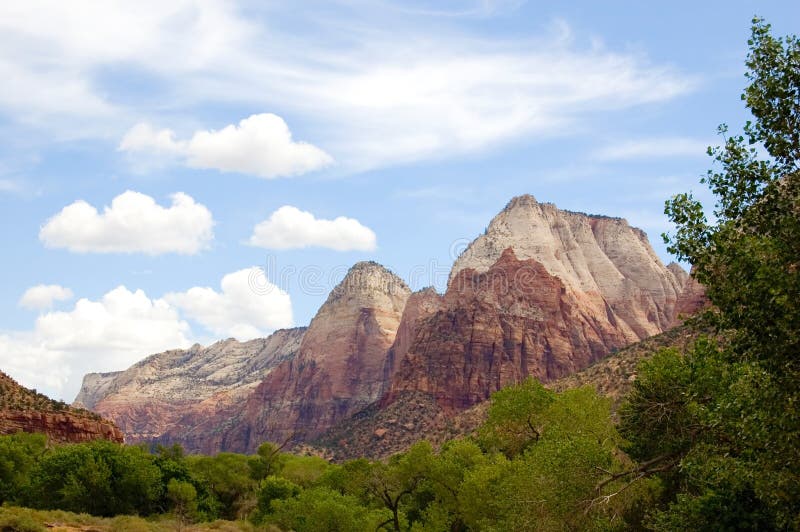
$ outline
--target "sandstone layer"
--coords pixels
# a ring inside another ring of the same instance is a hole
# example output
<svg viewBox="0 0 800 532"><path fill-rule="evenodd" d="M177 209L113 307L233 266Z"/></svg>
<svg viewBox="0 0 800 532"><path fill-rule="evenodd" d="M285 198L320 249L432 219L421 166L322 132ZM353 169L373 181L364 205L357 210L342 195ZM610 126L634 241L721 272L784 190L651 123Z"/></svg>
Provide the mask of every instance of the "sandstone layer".
<svg viewBox="0 0 800 532"><path fill-rule="evenodd" d="M588 307L595 313L603 313L609 307L617 323L617 328L632 342L664 331L675 323L675 306L686 279L676 278L675 269L664 266L653 250L644 232L631 226L623 219L560 210L553 204L537 202L533 196L524 195L515 198L492 220L485 234L480 236L457 258L452 269L450 283L465 267L484 273L497 261L506 249L511 248L520 260L533 259L540 263L550 275L556 277Z"/></svg>
<svg viewBox="0 0 800 532"><path fill-rule="evenodd" d="M629 344L667 330L679 322L679 312L691 313L703 299L701 288L676 264L665 267L652 249L645 234L622 219L589 215L560 210L551 204L539 204L531 195L514 198L455 262L441 309L415 326L414 336L401 359L395 362L393 376L381 403L385 408L411 392L427 393L446 411L464 410L487 399L492 392L532 375L544 383L580 371L602 357Z"/></svg>
<svg viewBox="0 0 800 532"><path fill-rule="evenodd" d="M0 372L0 434L12 434L18 432L37 432L46 434L51 442L60 443L75 443L101 439L122 443L124 436L114 423L106 420L91 412L70 407L63 403L52 400L41 394L23 387L4 373Z"/></svg>
<svg viewBox="0 0 800 532"><path fill-rule="evenodd" d="M244 342L229 339L204 347L196 345L186 350L173 350L149 356L125 371L109 374L89 374L85 378L75 404L82 403L99 413L116 421L130 443L171 439L185 444L189 450L196 450L196 441L205 441L206 421L226 414L229 408L239 406L269 372L281 363L293 357L298 349L306 328L278 330L268 337Z"/></svg>
<svg viewBox="0 0 800 532"><path fill-rule="evenodd" d="M337 422L351 416L377 400L384 389L387 353L395 339L410 290L401 279L375 262L361 262L353 266L339 285L334 289L311 322L296 357L283 363L268 375L248 399L241 415L231 421L221 442L222 448L239 451L251 451L264 441L309 441Z"/></svg>

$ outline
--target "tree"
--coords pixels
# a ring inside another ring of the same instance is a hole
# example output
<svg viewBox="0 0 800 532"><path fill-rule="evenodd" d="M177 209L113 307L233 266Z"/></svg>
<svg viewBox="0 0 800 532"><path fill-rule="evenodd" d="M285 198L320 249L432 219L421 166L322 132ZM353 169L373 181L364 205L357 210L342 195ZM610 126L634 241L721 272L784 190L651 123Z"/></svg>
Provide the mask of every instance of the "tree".
<svg viewBox="0 0 800 532"><path fill-rule="evenodd" d="M650 525L657 529L725 527L726 523L743 529L800 528L800 408L800 120L800 41L795 37L773 38L769 25L757 17L753 22L746 65L749 84L741 97L755 119L744 124L744 135L729 135L727 125L719 127L725 145L708 150L717 165L703 179L717 199L710 222L701 203L688 194L680 194L667 201L665 212L678 228L674 235L664 235L671 252L694 265L694 276L705 285L713 307L703 318L724 341L719 345L701 341L684 359L665 355L643 370L622 416L622 432L631 442L630 453L642 463L666 469L656 473L670 483L666 507L654 514ZM647 418L655 403L660 404L656 423ZM767 158L760 158L759 146L767 152Z"/></svg>
<svg viewBox="0 0 800 532"><path fill-rule="evenodd" d="M107 516L122 514L148 514L157 510L162 491L160 471L153 462L153 457L140 447L123 446L103 439L89 443L67 445L56 447L42 457L32 471L26 503L34 507L90 513L94 515Z"/></svg>
<svg viewBox="0 0 800 532"><path fill-rule="evenodd" d="M194 486L190 483L173 478L167 483L166 495L171 504L171 508L174 513L181 523L195 519L197 512L197 492Z"/></svg>
<svg viewBox="0 0 800 532"><path fill-rule="evenodd" d="M16 501L22 496L28 487L30 474L40 456L45 452L47 440L43 434L33 434L20 432L16 434L0 436L0 504L6 501Z"/></svg>

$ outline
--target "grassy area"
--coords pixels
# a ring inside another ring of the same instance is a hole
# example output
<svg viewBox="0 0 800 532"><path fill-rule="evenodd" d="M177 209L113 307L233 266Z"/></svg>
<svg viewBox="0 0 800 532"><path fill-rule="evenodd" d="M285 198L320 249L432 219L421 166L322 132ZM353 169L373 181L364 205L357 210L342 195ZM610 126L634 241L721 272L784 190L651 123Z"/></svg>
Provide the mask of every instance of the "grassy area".
<svg viewBox="0 0 800 532"><path fill-rule="evenodd" d="M112 532L119 531L134 532L201 531L235 532L265 530L273 532L280 532L275 528L258 528L245 521L230 521L218 520L213 522L197 524L184 523L169 515L163 515L145 519L137 516L118 516L111 518L105 518L56 510L43 511L20 507L3 505L0 509L0 530L12 532L37 532L51 531L70 532L77 531Z"/></svg>

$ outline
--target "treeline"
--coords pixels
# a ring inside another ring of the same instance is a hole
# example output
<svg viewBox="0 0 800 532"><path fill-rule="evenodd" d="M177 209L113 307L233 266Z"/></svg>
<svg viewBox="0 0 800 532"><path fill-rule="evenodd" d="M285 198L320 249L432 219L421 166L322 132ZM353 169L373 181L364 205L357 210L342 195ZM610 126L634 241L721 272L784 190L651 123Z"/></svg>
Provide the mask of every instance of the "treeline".
<svg viewBox="0 0 800 532"><path fill-rule="evenodd" d="M614 494L628 481L612 477L633 466L618 449L622 441L610 419L610 403L587 387L555 394L533 380L503 390L494 395L487 420L474 438L451 441L437 453L424 441L385 462L360 459L336 465L317 457L290 455L267 443L251 456L229 453L212 456L185 456L180 447L160 448L152 455L144 447L119 445L104 441L49 447L42 435L22 434L0 437L0 500L33 508L58 509L103 516L170 513L185 521L249 519L255 525L274 525L283 530L503 530L613 529L641 521L640 499L649 500L658 489L655 483L644 482L628 490L625 497Z"/></svg>

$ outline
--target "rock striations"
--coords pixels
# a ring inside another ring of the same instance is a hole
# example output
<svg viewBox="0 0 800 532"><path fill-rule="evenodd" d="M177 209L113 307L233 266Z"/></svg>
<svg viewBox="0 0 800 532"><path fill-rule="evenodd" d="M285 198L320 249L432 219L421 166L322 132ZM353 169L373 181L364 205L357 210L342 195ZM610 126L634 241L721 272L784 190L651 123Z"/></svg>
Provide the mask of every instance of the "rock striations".
<svg viewBox="0 0 800 532"><path fill-rule="evenodd" d="M346 445L348 428L356 418L362 434L374 434L376 445L401 445L394 432L406 439L429 425L443 424L454 415L486 400L493 391L531 375L546 382L574 374L615 350L673 327L706 302L702 288L678 264L662 265L643 232L621 219L564 211L526 195L514 198L455 261L444 296L429 288L412 294L401 279L375 262L358 262L331 293L306 330L279 331L267 339L241 343L232 340L155 355L120 373L87 375L78 401L117 421L131 441L180 442L191 452L254 451L264 440L310 442L319 437ZM381 425L370 428L370 418Z"/></svg>
<svg viewBox="0 0 800 532"><path fill-rule="evenodd" d="M311 322L295 358L282 364L263 381L249 398L241 415L231 424L222 442L222 448L241 451L252 451L265 440L280 441L286 440L309 441L339 421L348 418L377 400L384 389L387 353L395 339L410 290L400 278L375 262L360 262L352 267L340 284L336 286Z"/></svg>
<svg viewBox="0 0 800 532"><path fill-rule="evenodd" d="M72 408L63 403L52 400L41 394L23 387L4 373L0 371L0 434L12 434L16 432L38 432L46 434L50 441L58 443L75 443L101 439L105 439L119 443L123 443L123 434L113 422L108 421L93 413L82 409Z"/></svg>
<svg viewBox="0 0 800 532"><path fill-rule="evenodd" d="M243 401L270 371L282 362L293 357L298 349L306 328L278 330L267 338L241 342L231 339L221 341L207 347L196 345L186 350L173 350L147 357L127 370L114 373L86 375L75 404L81 404L116 421L125 434L128 442L171 440L180 441L193 448L193 438L205 440L207 436L202 427L209 418L220 416Z"/></svg>

